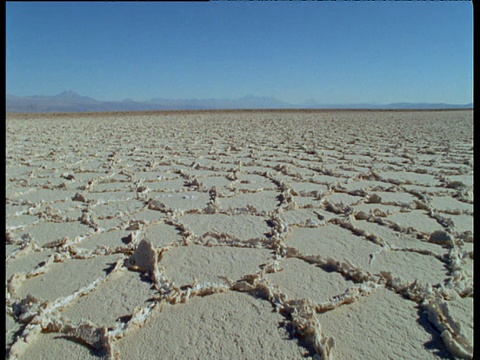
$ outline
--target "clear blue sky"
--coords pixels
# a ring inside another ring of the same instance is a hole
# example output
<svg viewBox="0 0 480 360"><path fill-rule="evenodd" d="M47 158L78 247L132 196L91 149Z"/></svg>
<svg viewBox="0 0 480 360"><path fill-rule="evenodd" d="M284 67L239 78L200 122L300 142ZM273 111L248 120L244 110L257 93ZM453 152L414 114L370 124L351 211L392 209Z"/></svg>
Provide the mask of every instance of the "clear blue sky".
<svg viewBox="0 0 480 360"><path fill-rule="evenodd" d="M209 3L75 2L6 2L6 92L15 95L55 95L65 90L70 90L102 100L146 100L154 97L173 98L238 98L249 94L274 97L289 102L299 102L309 99L331 104L356 103L427 102L466 103L473 102L473 7L471 2L213 2Z"/></svg>

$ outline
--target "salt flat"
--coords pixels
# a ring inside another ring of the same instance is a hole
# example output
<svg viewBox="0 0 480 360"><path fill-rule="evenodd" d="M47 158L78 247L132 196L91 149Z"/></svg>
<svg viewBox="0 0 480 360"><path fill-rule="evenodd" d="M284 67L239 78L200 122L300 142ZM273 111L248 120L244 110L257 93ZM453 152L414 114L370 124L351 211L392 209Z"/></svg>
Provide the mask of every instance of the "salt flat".
<svg viewBox="0 0 480 360"><path fill-rule="evenodd" d="M6 353L8 359L96 358L113 359L167 358L172 359L297 359L309 358L332 359L368 358L373 359L472 359L473 349L473 110L447 111L250 111L21 115L6 116Z"/></svg>

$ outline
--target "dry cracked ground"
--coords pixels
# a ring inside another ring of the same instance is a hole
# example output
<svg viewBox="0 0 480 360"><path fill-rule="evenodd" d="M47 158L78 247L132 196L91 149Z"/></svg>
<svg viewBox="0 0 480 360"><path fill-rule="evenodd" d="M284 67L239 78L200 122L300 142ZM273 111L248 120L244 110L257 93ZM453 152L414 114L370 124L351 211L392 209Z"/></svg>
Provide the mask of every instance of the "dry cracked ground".
<svg viewBox="0 0 480 360"><path fill-rule="evenodd" d="M138 114L8 116L6 126L6 357L10 359L226 359L471 359L473 348L473 111L247 111Z"/></svg>

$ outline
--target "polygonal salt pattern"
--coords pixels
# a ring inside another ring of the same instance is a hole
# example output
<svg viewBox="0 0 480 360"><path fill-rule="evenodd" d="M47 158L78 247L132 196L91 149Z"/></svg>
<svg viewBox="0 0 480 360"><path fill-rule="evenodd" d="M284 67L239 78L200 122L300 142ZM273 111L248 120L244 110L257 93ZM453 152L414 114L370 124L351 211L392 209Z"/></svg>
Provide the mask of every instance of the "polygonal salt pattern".
<svg viewBox="0 0 480 360"><path fill-rule="evenodd" d="M24 115L6 116L6 356L10 359L45 359L58 358L107 359L154 358L244 358L333 359L362 358L430 359L473 358L473 150L472 111L235 111L219 112Z"/></svg>

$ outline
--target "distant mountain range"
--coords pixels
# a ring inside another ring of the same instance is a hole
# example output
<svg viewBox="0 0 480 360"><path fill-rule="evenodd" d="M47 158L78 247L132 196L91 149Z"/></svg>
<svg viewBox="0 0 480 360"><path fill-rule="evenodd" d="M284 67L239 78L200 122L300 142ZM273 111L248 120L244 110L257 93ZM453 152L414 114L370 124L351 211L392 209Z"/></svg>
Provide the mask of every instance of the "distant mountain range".
<svg viewBox="0 0 480 360"><path fill-rule="evenodd" d="M473 103L465 104L427 103L396 103L380 105L376 104L320 104L314 100L310 100L297 104L292 104L270 97L261 97L249 95L236 99L177 99L155 98L145 101L136 101L129 99L118 101L100 101L90 97L80 95L72 91L66 91L54 96L18 96L6 94L6 113L39 113L62 112L89 112L134 111L177 110L203 110L226 109L450 109L473 108Z"/></svg>

